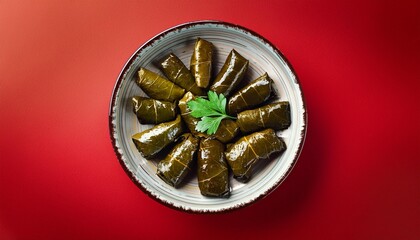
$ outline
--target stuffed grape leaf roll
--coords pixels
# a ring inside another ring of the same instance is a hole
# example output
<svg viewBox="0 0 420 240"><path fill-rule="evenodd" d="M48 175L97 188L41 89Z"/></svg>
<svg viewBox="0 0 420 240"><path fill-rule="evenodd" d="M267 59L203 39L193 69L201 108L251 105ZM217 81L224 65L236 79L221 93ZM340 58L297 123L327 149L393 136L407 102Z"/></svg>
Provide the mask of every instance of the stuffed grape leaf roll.
<svg viewBox="0 0 420 240"><path fill-rule="evenodd" d="M233 49L228 56L225 62L220 71L216 77L215 80L210 89L211 90L219 94L222 93L226 97L228 97L230 93L240 82L243 78L245 74L248 67L249 61L243 57L236 51Z"/></svg>
<svg viewBox="0 0 420 240"><path fill-rule="evenodd" d="M136 96L132 98L133 105L133 109L136 114L138 119L141 124L158 124L163 122L167 122L175 119L176 115L176 104L172 103L173 102L161 101L140 96Z"/></svg>
<svg viewBox="0 0 420 240"><path fill-rule="evenodd" d="M154 99L165 101L173 102L181 98L184 94L185 90L182 88L174 84L174 83L159 75L158 74L144 68L141 68L138 73L138 79L136 82L141 89L150 97Z"/></svg>
<svg viewBox="0 0 420 240"><path fill-rule="evenodd" d="M192 133L197 136L207 136L207 134L200 132L196 130L196 127L200 119L194 117L190 114L191 112L187 105L187 102L192 100L196 97L190 92L188 92L179 100L178 107L179 107L182 118L190 131Z"/></svg>
<svg viewBox="0 0 420 240"><path fill-rule="evenodd" d="M201 139L199 148L198 157L198 169L197 171L198 183L201 194L205 196L220 197L226 197L230 195L229 180L228 169L224 154L224 144L223 144L217 140L209 139Z"/></svg>
<svg viewBox="0 0 420 240"><path fill-rule="evenodd" d="M157 175L168 184L174 187L177 187L191 170L191 166L196 155L196 152L198 148L199 140L190 133L185 133L187 134L182 135L182 141L176 145L174 147L166 157L158 163L157 170Z"/></svg>
<svg viewBox="0 0 420 240"><path fill-rule="evenodd" d="M280 138L276 136L274 129L265 129L265 130L248 135L241 138L236 142L229 146L225 154L228 163L236 179L243 182L247 182L252 175L253 169L257 162L260 160L268 158L271 154L283 152L286 148L284 141Z"/></svg>
<svg viewBox="0 0 420 240"><path fill-rule="evenodd" d="M239 127L237 123L233 120L229 119L223 119L220 124L219 127L214 135L213 134L214 138L215 138L223 143L227 143L234 139L239 132Z"/></svg>
<svg viewBox="0 0 420 240"><path fill-rule="evenodd" d="M191 92L195 95L201 96L205 94L204 90L198 87L196 83L192 74L178 57L172 53L160 63L160 67L168 79L177 85L183 88L187 91Z"/></svg>
<svg viewBox="0 0 420 240"><path fill-rule="evenodd" d="M170 144L184 132L183 123L180 116L178 115L175 120L159 124L151 128L139 133L133 135L132 139L135 145L139 151L145 158L149 158L153 157L164 148Z"/></svg>
<svg viewBox="0 0 420 240"><path fill-rule="evenodd" d="M272 89L272 79L265 73L241 89L237 92L229 99L228 106L228 110L229 114L236 114L244 110L251 109L264 102L270 97Z"/></svg>
<svg viewBox="0 0 420 240"><path fill-rule="evenodd" d="M200 88L206 88L209 86L211 77L212 65L213 45L209 42L198 37L195 44L193 53L190 62L190 70L192 74L195 79L195 81Z"/></svg>
<svg viewBox="0 0 420 240"><path fill-rule="evenodd" d="M247 110L242 112L237 115L237 122L239 126L241 131L245 133L249 132L253 132L258 130L267 128L271 128L275 130L282 130L287 128L291 125L291 120L289 102L276 102L278 103L269 104L259 108L251 110Z"/></svg>

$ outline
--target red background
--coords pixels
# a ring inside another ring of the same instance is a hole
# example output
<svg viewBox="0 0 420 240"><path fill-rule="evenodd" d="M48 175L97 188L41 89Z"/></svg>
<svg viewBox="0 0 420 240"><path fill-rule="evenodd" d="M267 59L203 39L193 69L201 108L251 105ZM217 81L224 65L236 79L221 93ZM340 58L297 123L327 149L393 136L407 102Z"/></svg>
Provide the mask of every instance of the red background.
<svg viewBox="0 0 420 240"><path fill-rule="evenodd" d="M204 238L240 239L277 236L282 239L420 239L420 143L419 139L420 49L420 1L412 1L303 1L177 1L26 1L0 0L0 239L45 239ZM205 19L222 20L241 25L262 34L287 56L300 78L308 108L309 125L305 146L297 165L285 182L268 197L249 207L226 214L210 215L193 215L170 209L152 200L132 183L118 162L109 139L108 116L109 101L115 81L125 62L140 45L165 29L184 22Z"/></svg>

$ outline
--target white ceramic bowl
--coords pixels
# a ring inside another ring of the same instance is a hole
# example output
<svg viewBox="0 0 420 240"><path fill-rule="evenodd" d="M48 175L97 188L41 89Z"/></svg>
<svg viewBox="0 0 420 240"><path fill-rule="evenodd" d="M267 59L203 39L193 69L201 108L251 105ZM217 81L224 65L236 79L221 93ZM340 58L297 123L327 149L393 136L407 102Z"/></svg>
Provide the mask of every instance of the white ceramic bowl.
<svg viewBox="0 0 420 240"><path fill-rule="evenodd" d="M256 33L240 26L218 21L199 21L180 25L167 30L159 34L140 47L128 61L121 72L116 82L111 101L109 117L111 139L121 164L129 176L143 191L156 200L168 206L181 210L191 212L219 212L236 209L246 206L267 195L282 183L295 164L302 149L305 137L307 120L306 111L301 89L296 75L280 51L265 39ZM231 194L230 198L211 198L202 196L199 190L195 172L186 179L187 183L176 189L164 183L156 174L157 161L149 161L142 157L132 142L131 135L149 128L153 125L140 125L132 109L131 97L135 95L146 96L144 92L135 84L138 68L143 67L162 74L152 62L172 52L176 55L188 66L197 36L213 43L215 50L213 67L218 73L228 54L233 48L249 60L249 69L244 81L250 81L267 72L274 81L275 85L275 91L281 100L290 101L292 125L286 130L276 134L283 138L287 146L287 150L276 159L259 164L251 179L248 183L241 183L230 177Z"/></svg>

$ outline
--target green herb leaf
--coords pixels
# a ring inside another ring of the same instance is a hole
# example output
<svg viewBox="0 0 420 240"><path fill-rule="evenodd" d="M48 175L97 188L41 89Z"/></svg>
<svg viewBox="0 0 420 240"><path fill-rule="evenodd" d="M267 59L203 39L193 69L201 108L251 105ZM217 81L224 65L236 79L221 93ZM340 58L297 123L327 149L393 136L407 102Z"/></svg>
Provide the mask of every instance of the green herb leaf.
<svg viewBox="0 0 420 240"><path fill-rule="evenodd" d="M202 117L201 121L199 121L196 127L196 130L201 132L205 132L207 129L207 134L212 135L210 134L214 134L217 130L221 122L225 117L224 116L214 117L210 117L204 116L206 117Z"/></svg>
<svg viewBox="0 0 420 240"><path fill-rule="evenodd" d="M208 95L208 100L201 97L195 99L188 102L187 105L191 112L192 117L201 118L196 127L196 130L202 132L207 132L207 134L214 134L217 130L221 122L225 118L229 118L236 119L226 114L226 106L227 100L223 94L216 95L218 94L209 90Z"/></svg>
<svg viewBox="0 0 420 240"><path fill-rule="evenodd" d="M195 100L187 102L187 105L190 110L191 110L191 114L193 117L200 118L206 116L213 116L218 115L218 112L214 110L205 102L207 100L201 99L200 98ZM203 100L205 100L204 101L200 101Z"/></svg>
<svg viewBox="0 0 420 240"><path fill-rule="evenodd" d="M226 112L225 108L227 100L226 99L223 95L224 94L220 94L219 97L219 107L224 114L226 114Z"/></svg>

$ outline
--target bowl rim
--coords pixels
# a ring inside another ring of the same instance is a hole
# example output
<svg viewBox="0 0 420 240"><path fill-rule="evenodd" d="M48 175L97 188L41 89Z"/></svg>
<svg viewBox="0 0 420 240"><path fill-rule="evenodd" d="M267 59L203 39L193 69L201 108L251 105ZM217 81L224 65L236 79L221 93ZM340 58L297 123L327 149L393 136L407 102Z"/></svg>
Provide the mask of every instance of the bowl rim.
<svg viewBox="0 0 420 240"><path fill-rule="evenodd" d="M118 76L113 88L111 98L109 105L108 120L110 136L114 151L122 167L131 180L141 190L154 200L170 208L183 212L200 214L207 213L222 213L229 212L240 209L255 203L267 196L279 186L280 186L294 168L302 151L306 136L308 120L306 103L298 76L289 61L277 47L268 40L259 34L243 26L224 21L216 20L199 20L197 21L192 21L176 25L161 32L148 40L143 44L133 53L124 65ZM277 54L283 59L294 75L295 82L300 91L300 98L302 99L303 117L302 127L300 131L300 142L298 148L290 166L285 173L275 184L255 198L250 201L236 204L227 208L213 209L201 209L183 208L175 205L170 202L162 200L154 195L139 182L135 178L134 173L130 171L122 159L122 154L117 150L119 149L116 143L117 139L114 137L116 130L112 122L113 120L114 108L116 101L117 93L123 80L123 78L128 69L135 60L137 55L145 48L149 46L157 40L163 37L170 32L199 25L205 25L207 24L223 25L231 28L235 28L248 33L256 37L265 44L269 45L273 50Z"/></svg>

